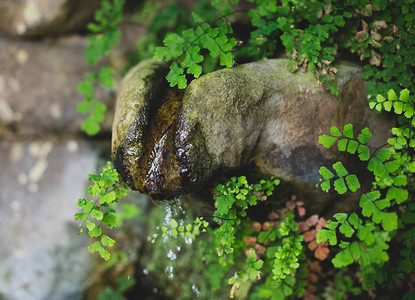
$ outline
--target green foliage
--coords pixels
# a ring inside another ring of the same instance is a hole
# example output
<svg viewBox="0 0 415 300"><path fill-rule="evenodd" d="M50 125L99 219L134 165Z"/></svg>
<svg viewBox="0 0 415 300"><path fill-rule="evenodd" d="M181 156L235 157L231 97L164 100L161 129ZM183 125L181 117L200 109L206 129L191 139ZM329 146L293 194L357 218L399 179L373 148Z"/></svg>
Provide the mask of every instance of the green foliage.
<svg viewBox="0 0 415 300"><path fill-rule="evenodd" d="M198 24L194 28L190 28L182 31L181 35L174 33L167 35L163 42L164 47L156 47L154 58L160 60L173 61L170 67L170 71L166 78L172 87L178 85L179 89L184 89L187 85L187 81L185 73L190 74L197 78L201 75L202 71L201 63L204 61L205 57L202 53L203 49L207 50L209 56L213 59L219 58L219 63L221 66L232 67L234 62L234 56L232 50L236 43L236 39L228 37L233 31L229 22L221 18L216 21L213 28L207 23L197 14L193 13L192 15L194 22Z"/></svg>
<svg viewBox="0 0 415 300"><path fill-rule="evenodd" d="M365 64L364 78L368 81L367 88L370 109L393 112L398 116L398 126L393 128L388 144L372 151L367 144L371 136L369 129L365 128L355 136L352 124L346 124L343 128L331 127L330 134L322 135L318 141L327 149L336 144L338 150L357 156L373 175L372 190L363 192L357 176L348 172L341 162L336 162L329 168L321 167L319 171L322 177L321 188L327 192L333 187L339 194L361 190L360 200L356 212L338 213L317 234L317 242L329 244L339 248L332 261L335 267L342 268L357 263L364 289L370 289L376 285L386 286L398 278L403 278L414 272L415 266L415 206L413 202L415 162L413 156L415 146L414 131L414 101L410 94L415 92L415 43L414 32L415 8L411 0L386 1L382 0L339 1L251 0L248 16L254 29L250 34L249 41L240 41L233 22L238 19L233 6L239 0L200 0L192 9L192 19L188 18L190 13L183 10L178 0L163 6L159 3L146 1L141 12L132 19L149 27L148 35L139 41L137 60L150 57L171 62L167 79L172 87L186 88L188 81L221 66L232 67L238 59L262 59L275 56L282 48L289 54L291 71L308 70L335 95L340 91L335 83L336 69L334 65L338 51L356 53ZM303 240L293 207L278 212L278 223L273 221L265 228L255 228L246 211L271 195L278 180L264 181L251 186L243 175L215 188L215 211L213 220L218 224L213 228L201 217L186 225L183 221L175 219L161 227L161 232L152 234L152 243L172 239L193 241L203 232L205 239L197 249L204 262L193 260L195 268L207 274L206 289L223 296L219 291L227 274L234 274L228 281L231 286L230 296L245 297L249 290L251 299L282 299L286 297L300 297L304 292L306 267ZM89 247L90 252L97 252L107 260L110 255L104 247L112 247L115 241L103 233L104 226L112 228L125 217L134 214L134 208L126 206L124 214L115 214L113 206L126 191L108 165L100 175L91 174L89 179L95 183L85 190L94 200L80 199L77 204L84 211L75 215L88 230L89 236L99 239ZM104 1L95 18L96 22L88 27L93 34L89 40L86 56L88 64L94 65L109 53L112 46L117 45L121 33L117 27L121 20L123 0ZM100 85L111 90L113 83L114 69L102 66L98 72L85 74L85 81L78 85L78 90L86 99L76 107L80 113L89 114L81 126L90 136L99 132L106 106L94 99L95 88ZM341 271L335 275L333 285L326 288L326 293L335 299L343 299L348 291L358 296L360 289L353 286L353 279ZM394 239L401 247L397 266L391 266L389 244ZM108 290L111 299L122 299L122 291ZM321 244L315 244L318 249L327 249ZM192 298L192 293L187 292L185 299ZM398 95L395 90L406 86ZM184 287L188 292L191 286Z"/></svg>
<svg viewBox="0 0 415 300"><path fill-rule="evenodd" d="M128 189L124 184L120 183L119 176L116 170L112 168L111 164L109 161L99 174L89 174L89 180L93 183L85 189L85 193L91 197L91 199L84 198L80 198L77 204L78 208L83 210L83 212L75 214L75 220L81 220L80 229L80 233L84 233L84 224L87 229L89 236L97 239L88 249L90 253L98 252L103 259L109 260L111 256L105 247L109 248L114 246L115 241L102 232L104 227L112 228L117 226L117 220L115 206L119 199L126 195Z"/></svg>
<svg viewBox="0 0 415 300"><path fill-rule="evenodd" d="M139 61L153 57L157 46L161 45L165 37L168 33L177 33L189 28L194 27L195 24L189 16L191 14L185 7L181 6L179 0L175 0L163 5L159 2L151 1L145 1L141 6L139 10L130 20L148 28L147 29L147 34L137 40L137 46L136 59ZM200 0L195 3L191 10L193 12L200 16L204 19L209 20L215 18L217 10L211 5L210 0Z"/></svg>
<svg viewBox="0 0 415 300"><path fill-rule="evenodd" d="M135 285L136 281L134 278L124 277L126 276L122 276L117 278L117 288L115 288L108 286L104 288L104 289L100 291L97 297L98 300L124 300L128 299L122 294L125 292L134 285Z"/></svg>
<svg viewBox="0 0 415 300"><path fill-rule="evenodd" d="M330 135L321 135L319 138L319 143L323 145L324 147L329 148L337 141L338 151L346 151L351 154L358 153L360 160L365 161L370 158L370 153L367 144L372 134L368 128L364 128L357 136L357 142L354 138L353 133L353 124L346 124L343 129L343 136L340 131L335 125L330 128Z"/></svg>
<svg viewBox="0 0 415 300"><path fill-rule="evenodd" d="M121 30L117 28L122 18L122 12L124 0L105 0L101 2L101 8L95 12L95 23L88 24L88 29L93 33L88 39L88 45L86 49L86 60L89 65L95 65L106 56L108 55L112 47L118 45L121 34ZM77 107L77 111L82 114L88 114L81 126L82 130L86 132L89 136L96 135L100 130L100 124L106 119L104 114L107 108L105 104L94 99L95 90L99 86L109 89L113 88L115 70L111 67L101 66L98 72L89 72L85 74L85 80L78 84L77 88L79 93L84 96L83 102L79 103Z"/></svg>
<svg viewBox="0 0 415 300"><path fill-rule="evenodd" d="M253 185L248 183L245 176L242 176L238 178L234 177L224 185L219 184L215 188L216 199L215 204L216 210L214 214L214 220L222 225L215 231L216 240L218 247L217 251L219 256L225 254L231 257L234 249L236 226L241 225L241 218L245 218L247 216L246 209L250 206L256 205L259 200L261 199L260 194L261 191L269 197L272 193L275 186L279 184L279 180L275 179L270 181L261 180L259 184Z"/></svg>
<svg viewBox="0 0 415 300"><path fill-rule="evenodd" d="M192 223L185 225L180 224L173 217L168 225L161 227L162 232L161 237L166 238L169 236L175 237L179 237L183 239L191 239L188 241L193 241L198 236L202 233L206 232L206 228L208 227L209 223L202 218L204 217L198 217ZM156 239L158 238L159 234L156 233L152 235L151 243L155 243Z"/></svg>
<svg viewBox="0 0 415 300"><path fill-rule="evenodd" d="M336 274L333 281L332 285L327 286L323 295L324 299L330 299L341 300L346 299L349 293L353 294L354 296L361 295L361 288L355 286L352 278L345 273L345 269L340 269Z"/></svg>
<svg viewBox="0 0 415 300"><path fill-rule="evenodd" d="M197 239L199 240L207 237L210 243L200 242L200 246L204 251L204 259L209 261L209 272L207 272L210 284L217 288L223 284L224 274L233 274L227 281L231 285L230 298L241 297L249 292L251 299L264 299L265 295L273 295L273 299L282 299L292 296L300 297L304 292L306 283L304 271L306 267L303 243L303 235L299 233L299 225L295 218L295 208L301 215L305 214L302 207L303 203L290 201L286 203L286 208L278 210L272 214L273 222L267 222L263 225L250 219L247 214L248 208L267 200L272 194L279 181L275 179L267 180L262 180L257 184L249 184L245 176L234 177L224 184L220 184L215 187L215 211L212 217L219 226L211 228L208 223L199 217L193 222L186 224L181 220L171 219L168 224L161 227L161 233L154 233L152 243L158 243L160 235L166 240L191 238L192 242L201 232L207 232ZM265 277L265 282L261 279Z"/></svg>
<svg viewBox="0 0 415 300"><path fill-rule="evenodd" d="M349 174L347 170L344 167L341 162L337 162L333 164L333 168L336 174L336 176L330 171L326 167L321 167L319 171L320 175L322 175L325 181L321 183L321 189L326 192L328 192L331 186L331 180L334 178L338 178L333 181L334 189L340 194L344 194L348 189L354 192L360 188L360 184L355 174Z"/></svg>
<svg viewBox="0 0 415 300"><path fill-rule="evenodd" d="M337 245L341 249L332 260L334 266L338 268L345 267L355 262L359 263L363 280L363 288L370 289L377 283L386 285L390 276L399 276L403 279L404 273L412 273L415 269L412 256L413 244L406 239L412 239L414 234L412 229L415 216L412 211L415 207L410 193L415 187L408 182L414 182L413 151L415 144L412 140L414 134L413 119L413 101L407 89L400 91L399 99L394 90L389 90L386 97L378 94L375 101L370 103L371 109L391 111L393 107L395 114L404 116L399 120L400 126L392 129L392 133L395 137L388 140L388 144L377 149L371 154L359 155L360 161L367 162L367 169L374 174L374 180L371 191L361 194L359 204L360 211L351 213L338 213L334 215L335 221L328 221L326 228L318 231L316 241L322 243L328 241L331 246ZM344 144L354 141L359 147L367 143L370 137L370 132L366 127L359 135L355 141L352 126L348 124L344 127L343 134L348 139L343 145L340 130L332 126L330 131L331 135L324 135L320 137L319 142L328 149L337 141L339 150L355 154L357 146L353 146L351 150ZM389 243L396 235L399 242L407 246L401 251L402 263L392 271L387 268L389 261ZM330 184L335 175L326 168L322 166L320 173L325 181L320 185L323 190L328 191ZM335 167L336 163L333 167L339 179L348 174L341 164ZM340 194L346 191L344 183L335 190Z"/></svg>

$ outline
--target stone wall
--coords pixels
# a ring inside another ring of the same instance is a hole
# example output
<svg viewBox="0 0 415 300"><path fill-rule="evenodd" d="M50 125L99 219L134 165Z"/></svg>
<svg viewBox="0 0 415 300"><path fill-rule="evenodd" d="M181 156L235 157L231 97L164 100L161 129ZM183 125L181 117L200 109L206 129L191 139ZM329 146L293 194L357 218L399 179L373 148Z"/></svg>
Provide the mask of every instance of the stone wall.
<svg viewBox="0 0 415 300"><path fill-rule="evenodd" d="M87 252L87 247L91 242L85 234L78 236L78 223L72 218L77 211L77 199L84 196L83 192L88 182L88 175L106 159L110 149L110 130L112 122L114 99L114 91L99 89L95 97L109 105L100 138L88 139L79 127L84 117L76 112L76 105L83 100L77 91L77 84L83 80L85 72L94 71L85 63L85 49L87 41L85 26L91 19L100 0L77 1L59 0L24 0L20 1L0 0L0 187L2 191L0 195L0 300L84 299L88 289L96 282L103 285L98 268L104 261ZM123 24L124 33L120 47L114 49L104 63L116 68L118 75L127 60L126 53L135 48L135 40L143 33L143 29L130 24ZM124 239L122 244L130 249L128 262L134 261L140 239ZM142 234L137 222L129 229L132 236ZM132 200L146 203L147 199L134 195ZM130 267L127 271L131 274L135 271Z"/></svg>

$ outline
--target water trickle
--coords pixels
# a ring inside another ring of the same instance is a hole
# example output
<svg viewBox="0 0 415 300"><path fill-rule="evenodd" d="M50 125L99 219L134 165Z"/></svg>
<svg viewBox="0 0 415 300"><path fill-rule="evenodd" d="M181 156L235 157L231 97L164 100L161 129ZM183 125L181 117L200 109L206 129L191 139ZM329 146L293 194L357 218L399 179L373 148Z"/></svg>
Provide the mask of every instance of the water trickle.
<svg viewBox="0 0 415 300"><path fill-rule="evenodd" d="M179 225L183 225L184 223L183 217L185 213L184 209L179 205L179 201L180 200L176 199L172 201L165 201L161 203L161 205L165 212L164 221L163 219L164 226L169 227L172 219L175 219ZM176 246L175 249L177 252L173 251L174 249L168 249L167 242L169 238L177 238L177 236L172 236L170 229L166 233L167 236L163 239L164 246L167 252L166 253L167 258L171 261L176 260L181 249L181 246ZM174 278L174 268L172 264L166 265L165 272L170 280Z"/></svg>
<svg viewBox="0 0 415 300"><path fill-rule="evenodd" d="M173 267L174 266L169 265L171 266L167 266L165 269L165 272L168 276L169 279L173 279L174 278Z"/></svg>
<svg viewBox="0 0 415 300"><path fill-rule="evenodd" d="M176 260L177 258L177 256L170 248L167 253L167 257L171 260Z"/></svg>
<svg viewBox="0 0 415 300"><path fill-rule="evenodd" d="M198 288L194 283L192 286L192 290L194 293L196 297L200 297L200 292Z"/></svg>
<svg viewBox="0 0 415 300"><path fill-rule="evenodd" d="M185 237L185 242L187 245L191 245L193 241L193 239L189 237Z"/></svg>

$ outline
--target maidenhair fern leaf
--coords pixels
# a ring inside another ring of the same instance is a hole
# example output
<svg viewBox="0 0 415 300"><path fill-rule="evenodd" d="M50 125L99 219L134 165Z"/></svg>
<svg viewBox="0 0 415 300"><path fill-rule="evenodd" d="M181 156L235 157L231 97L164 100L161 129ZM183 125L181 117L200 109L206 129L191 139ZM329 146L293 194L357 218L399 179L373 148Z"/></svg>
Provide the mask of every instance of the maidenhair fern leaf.
<svg viewBox="0 0 415 300"><path fill-rule="evenodd" d="M325 167L321 167L319 170L320 175L322 175L325 180L326 180L330 179L334 177L334 174L326 168Z"/></svg>
<svg viewBox="0 0 415 300"><path fill-rule="evenodd" d="M344 127L343 131L343 135L348 138L352 139L354 138L353 131L353 125L351 124L346 124Z"/></svg>
<svg viewBox="0 0 415 300"><path fill-rule="evenodd" d="M351 192L355 192L360 188L360 184L356 175L352 174L350 174L345 177L349 190L353 191Z"/></svg>
<svg viewBox="0 0 415 300"><path fill-rule="evenodd" d="M338 220L338 222L342 223L346 220L348 215L345 213L335 213L337 214L333 215L334 218Z"/></svg>
<svg viewBox="0 0 415 300"><path fill-rule="evenodd" d="M353 234L355 230L350 226L349 222L346 221L345 220L341 226L340 224L339 231L344 234L345 237L350 238Z"/></svg>
<svg viewBox="0 0 415 300"><path fill-rule="evenodd" d="M347 148L347 152L351 153L349 154L354 154L358 148L359 144L359 143L354 140L350 140L348 143Z"/></svg>
<svg viewBox="0 0 415 300"><path fill-rule="evenodd" d="M369 160L370 156L370 152L368 147L365 145L360 145L358 149L359 156L360 160L365 161Z"/></svg>
<svg viewBox="0 0 415 300"><path fill-rule="evenodd" d="M337 245L337 238L335 230L332 230L322 229L318 231L316 236L317 238L317 243L323 243L327 241L329 241L329 244L333 246L336 245Z"/></svg>
<svg viewBox="0 0 415 300"><path fill-rule="evenodd" d="M348 174L348 171L346 170L341 162L337 162L333 164L333 168L336 172L339 177L342 177Z"/></svg>
<svg viewBox="0 0 415 300"><path fill-rule="evenodd" d="M324 192L328 192L330 189L331 185L329 180L326 181L322 182L324 183L321 183L320 187Z"/></svg>
<svg viewBox="0 0 415 300"><path fill-rule="evenodd" d="M409 100L409 90L407 89L403 89L405 90L401 90L399 100L403 102L408 102Z"/></svg>
<svg viewBox="0 0 415 300"><path fill-rule="evenodd" d="M353 263L354 261L354 260L350 251L350 248L347 248L338 253L336 255L332 260L333 265L337 268L339 268L347 266Z"/></svg>
<svg viewBox="0 0 415 300"><path fill-rule="evenodd" d="M398 218L396 213L394 212L383 212L381 217L382 223L382 227L383 227L385 231L392 231L397 229L398 223Z"/></svg>
<svg viewBox="0 0 415 300"><path fill-rule="evenodd" d="M322 145L327 148L329 148L335 143L337 139L334 137L326 135L321 135L320 137L319 135L319 140L318 142Z"/></svg>
<svg viewBox="0 0 415 300"><path fill-rule="evenodd" d="M344 181L343 177L341 177L334 181L334 187L336 191L340 194L343 194L347 192L347 188Z"/></svg>
<svg viewBox="0 0 415 300"><path fill-rule="evenodd" d="M332 126L330 129L330 133L332 136L339 137L341 136L341 132L340 131L336 126Z"/></svg>
<svg viewBox="0 0 415 300"><path fill-rule="evenodd" d="M349 140L347 139L342 139L338 141L338 150L341 151L346 151L347 144Z"/></svg>
<svg viewBox="0 0 415 300"><path fill-rule="evenodd" d="M390 89L387 94L388 98L388 99L393 101L398 100L398 98L394 90L392 89Z"/></svg>
<svg viewBox="0 0 415 300"><path fill-rule="evenodd" d="M366 144L369 140L372 134L368 128L366 128L368 127L364 128L358 136L357 139L361 144Z"/></svg>

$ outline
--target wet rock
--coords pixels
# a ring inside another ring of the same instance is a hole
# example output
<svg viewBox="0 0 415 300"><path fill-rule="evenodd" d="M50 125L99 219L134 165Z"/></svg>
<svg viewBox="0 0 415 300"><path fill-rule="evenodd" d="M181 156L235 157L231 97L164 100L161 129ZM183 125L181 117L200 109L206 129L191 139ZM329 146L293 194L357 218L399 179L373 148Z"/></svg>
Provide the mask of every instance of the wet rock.
<svg viewBox="0 0 415 300"><path fill-rule="evenodd" d="M72 1L66 0L26 0L18 1L8 0L0 0L0 29L12 35L23 36L32 36L58 35L65 34L79 30L84 29L87 23L93 19L94 11L99 7L100 1L96 0L85 1L79 0Z"/></svg>
<svg viewBox="0 0 415 300"><path fill-rule="evenodd" d="M119 93L113 129L113 157L119 170L130 187L148 193L153 197L161 199L198 189L220 172L244 166L253 160L261 172L279 177L294 185L310 188L318 182L320 166L342 158L337 151L328 151L317 143L319 135L329 132L329 127L335 125L341 127L349 122L355 125L355 132L367 126L373 130L372 145L383 145L391 122L369 110L365 97L365 83L361 77L361 68L347 63L338 63L337 82L341 89L338 97L332 95L324 88L319 88L313 75L309 73L292 73L287 70L288 60L276 59L242 65L236 68L217 71L193 80L186 89L181 104L175 97L180 97L179 92L165 88L163 81L165 72L159 63L147 61L134 68L126 77Z"/></svg>

